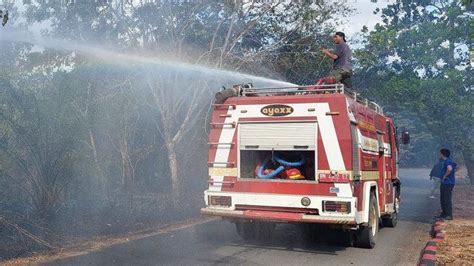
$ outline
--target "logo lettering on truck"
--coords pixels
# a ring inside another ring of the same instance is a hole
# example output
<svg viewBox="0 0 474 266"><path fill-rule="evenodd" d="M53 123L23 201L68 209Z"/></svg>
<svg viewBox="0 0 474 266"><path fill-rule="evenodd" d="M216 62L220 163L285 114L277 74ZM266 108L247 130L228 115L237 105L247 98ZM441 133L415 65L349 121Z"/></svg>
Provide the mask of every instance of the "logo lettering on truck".
<svg viewBox="0 0 474 266"><path fill-rule="evenodd" d="M265 106L261 108L261 112L263 115L270 116L285 116L290 114L294 111L293 107L287 105L283 105L279 104L280 105L271 105Z"/></svg>

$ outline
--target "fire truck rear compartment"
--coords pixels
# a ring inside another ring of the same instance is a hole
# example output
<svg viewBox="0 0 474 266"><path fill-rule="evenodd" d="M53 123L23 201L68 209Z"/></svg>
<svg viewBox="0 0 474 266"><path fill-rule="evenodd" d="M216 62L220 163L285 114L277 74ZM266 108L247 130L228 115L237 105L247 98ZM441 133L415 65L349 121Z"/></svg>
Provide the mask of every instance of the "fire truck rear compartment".
<svg viewBox="0 0 474 266"><path fill-rule="evenodd" d="M240 178L250 178L265 179L263 178L259 178L258 174L259 170L263 163L267 162L265 166L263 166L267 172L263 171L268 175L268 171L277 171L281 166L277 160L278 157L288 162L297 162L303 160L303 164L300 166L283 166L285 169L279 174L271 178L266 178L269 180L315 180L315 151L271 151L249 150L240 150ZM290 178L287 173L296 175L300 174L301 177ZM299 171L295 171L296 168Z"/></svg>
<svg viewBox="0 0 474 266"><path fill-rule="evenodd" d="M315 121L286 121L282 122L265 122L245 123L239 124L238 138L239 148L239 156L238 160L239 174L239 178L251 178L275 180L315 180L315 161L317 125Z"/></svg>

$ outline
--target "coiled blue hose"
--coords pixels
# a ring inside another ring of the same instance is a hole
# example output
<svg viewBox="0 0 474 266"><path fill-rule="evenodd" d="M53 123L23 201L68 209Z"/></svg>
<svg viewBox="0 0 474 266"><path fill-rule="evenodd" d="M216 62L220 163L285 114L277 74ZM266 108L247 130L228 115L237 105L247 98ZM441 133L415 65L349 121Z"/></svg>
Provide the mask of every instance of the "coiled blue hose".
<svg viewBox="0 0 474 266"><path fill-rule="evenodd" d="M282 172L285 168L284 166L279 166L277 169L266 175L263 174L264 170L270 159L266 159L263 164L259 167L258 171L257 176L259 179L271 179L273 178Z"/></svg>
<svg viewBox="0 0 474 266"><path fill-rule="evenodd" d="M266 175L263 174L264 170L265 170L266 166L270 160L271 159L266 159L259 168L257 174L257 178L260 179L271 179L280 174L285 168L289 166L294 167L302 166L305 162L305 160L303 154L300 154L301 159L299 161L295 162L291 162L283 160L278 154L275 154L275 159L280 165L277 169Z"/></svg>
<svg viewBox="0 0 474 266"><path fill-rule="evenodd" d="M303 155L304 154L300 154L300 160L296 162L292 162L286 161L282 159L281 158L278 154L275 154L275 160L280 164L284 166L298 167L303 165L305 163L305 159Z"/></svg>

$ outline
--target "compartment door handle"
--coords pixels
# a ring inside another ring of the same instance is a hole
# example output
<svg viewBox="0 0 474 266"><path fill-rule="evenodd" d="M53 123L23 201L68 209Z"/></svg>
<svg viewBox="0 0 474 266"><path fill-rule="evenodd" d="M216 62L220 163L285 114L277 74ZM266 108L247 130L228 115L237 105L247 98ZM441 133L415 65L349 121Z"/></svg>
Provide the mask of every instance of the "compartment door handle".
<svg viewBox="0 0 474 266"><path fill-rule="evenodd" d="M259 147L259 145L245 145L245 148L248 149L258 149Z"/></svg>
<svg viewBox="0 0 474 266"><path fill-rule="evenodd" d="M294 148L297 149L307 149L310 147L307 145L294 145Z"/></svg>

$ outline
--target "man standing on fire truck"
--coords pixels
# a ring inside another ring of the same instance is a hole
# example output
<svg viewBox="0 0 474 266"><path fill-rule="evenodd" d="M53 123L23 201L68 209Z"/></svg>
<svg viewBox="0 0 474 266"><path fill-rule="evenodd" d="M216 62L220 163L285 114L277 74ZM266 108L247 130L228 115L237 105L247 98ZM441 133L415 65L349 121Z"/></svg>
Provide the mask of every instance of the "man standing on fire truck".
<svg viewBox="0 0 474 266"><path fill-rule="evenodd" d="M352 57L352 53L349 47L346 42L345 35L343 32L336 32L333 38L334 42L336 46L335 52L331 52L329 49L323 48L321 50L324 55L334 60L333 69L329 75L335 77L336 82L340 82L348 88L352 88L352 83L351 79L352 73L352 62L351 64Z"/></svg>

